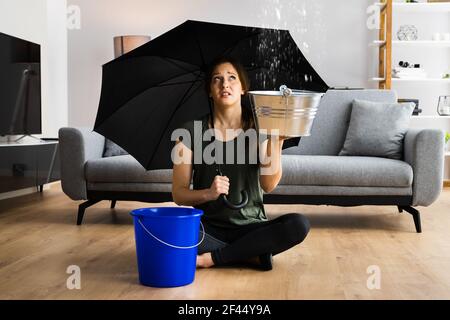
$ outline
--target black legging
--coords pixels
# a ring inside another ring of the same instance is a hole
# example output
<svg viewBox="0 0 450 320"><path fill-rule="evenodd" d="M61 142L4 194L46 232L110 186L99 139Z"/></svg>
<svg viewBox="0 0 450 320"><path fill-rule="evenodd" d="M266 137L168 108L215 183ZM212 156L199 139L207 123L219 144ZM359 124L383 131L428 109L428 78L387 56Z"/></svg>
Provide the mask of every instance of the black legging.
<svg viewBox="0 0 450 320"><path fill-rule="evenodd" d="M269 253L275 255L284 251L302 242L308 234L310 227L309 222L305 216L297 213L290 213L281 216L273 220L249 224L235 228L229 229L215 227L203 222L205 230L205 236L204 241L198 246L198 255L207 252L211 252L213 261L215 265L224 265L232 262L243 261L250 258Z"/></svg>

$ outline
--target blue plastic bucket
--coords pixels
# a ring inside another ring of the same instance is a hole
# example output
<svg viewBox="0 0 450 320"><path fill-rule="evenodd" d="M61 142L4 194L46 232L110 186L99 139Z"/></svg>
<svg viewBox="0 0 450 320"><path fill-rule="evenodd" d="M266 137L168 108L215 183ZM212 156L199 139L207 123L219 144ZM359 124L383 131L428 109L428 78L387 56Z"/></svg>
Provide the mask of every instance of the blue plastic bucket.
<svg viewBox="0 0 450 320"><path fill-rule="evenodd" d="M195 277L196 265L197 248L203 239L199 242L199 236L200 218L204 211L196 209L181 207L159 207L157 208L145 208L133 210L130 214L133 216L135 232L136 249L138 266L139 278L140 283L147 286L156 287L174 287L186 285L192 283Z"/></svg>

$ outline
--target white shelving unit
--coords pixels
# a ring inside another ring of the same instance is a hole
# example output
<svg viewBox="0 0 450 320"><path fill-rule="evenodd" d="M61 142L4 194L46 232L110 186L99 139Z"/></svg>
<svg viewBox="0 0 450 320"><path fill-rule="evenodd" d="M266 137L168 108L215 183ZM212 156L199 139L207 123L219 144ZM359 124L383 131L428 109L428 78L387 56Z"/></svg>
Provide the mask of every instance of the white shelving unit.
<svg viewBox="0 0 450 320"><path fill-rule="evenodd" d="M380 73L378 77L371 78L370 81L376 81L380 82L380 86L390 88L391 82L425 82L450 83L450 79L446 78L441 78L434 76L427 78L412 79L396 78L391 78L391 68L393 65L392 57L396 48L414 48L414 50L442 48L444 50L450 47L450 40L423 40L407 41L395 40L393 30L394 21L399 19L398 13L413 13L416 20L419 13L427 13L431 15L422 16L422 19L434 19L429 22L434 22L435 14L441 15L447 13L447 25L450 18L450 2L435 2L413 3L408 3L400 1L386 0L374 3L379 6L381 15L380 22L380 39L372 41L369 46L379 48L381 71L385 65L385 78ZM381 57L381 50L384 50L386 56ZM409 20L407 24L414 24L415 20ZM450 29L445 31L450 34ZM387 66L390 69L386 70Z"/></svg>
<svg viewBox="0 0 450 320"><path fill-rule="evenodd" d="M442 33L450 33L450 2L434 3L416 3L394 2L390 0L384 0L375 4L379 6L381 14L379 38L367 44L379 52L379 65L378 76L369 79L370 81L379 83L379 88L392 88L397 91L399 98L420 99L419 106L423 111L420 115L411 117L411 128L439 128L450 133L450 116L438 116L437 111L437 103L439 95L450 95L450 79L441 77L444 73L449 72L450 64L450 41L446 40L437 41L431 40L433 34L437 32ZM428 74L429 78L393 78L391 70L401 60L420 64ZM419 37L417 41L405 41L397 40L397 30L402 25L414 25L418 29ZM448 186L450 179L450 151L445 151L446 162L444 176Z"/></svg>

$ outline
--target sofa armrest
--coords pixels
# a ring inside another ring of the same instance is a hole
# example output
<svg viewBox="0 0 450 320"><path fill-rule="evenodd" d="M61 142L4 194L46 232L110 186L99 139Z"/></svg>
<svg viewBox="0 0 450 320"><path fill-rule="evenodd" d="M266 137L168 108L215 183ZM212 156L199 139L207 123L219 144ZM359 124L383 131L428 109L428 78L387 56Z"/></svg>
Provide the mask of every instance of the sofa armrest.
<svg viewBox="0 0 450 320"><path fill-rule="evenodd" d="M87 199L87 189L84 169L86 161L93 159L102 157L105 141L104 137L88 128L74 128L64 127L59 130L59 145L61 165L61 181L63 192L73 200L78 200Z"/></svg>
<svg viewBox="0 0 450 320"><path fill-rule="evenodd" d="M404 145L404 160L412 166L413 170L413 206L427 206L434 202L438 197L442 190L443 184L444 152L444 134L442 130L434 129L409 129L405 136Z"/></svg>

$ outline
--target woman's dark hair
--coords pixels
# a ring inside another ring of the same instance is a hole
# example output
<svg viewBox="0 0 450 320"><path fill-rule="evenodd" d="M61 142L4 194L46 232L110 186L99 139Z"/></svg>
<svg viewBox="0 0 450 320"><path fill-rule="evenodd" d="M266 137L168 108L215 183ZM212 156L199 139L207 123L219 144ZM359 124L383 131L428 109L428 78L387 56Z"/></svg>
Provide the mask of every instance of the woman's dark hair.
<svg viewBox="0 0 450 320"><path fill-rule="evenodd" d="M211 92L210 86L212 81L212 74L214 70L218 65L226 63L230 63L236 70L244 92L244 96L245 98L250 88L250 83L249 78L247 72L241 63L237 59L230 57L223 56L215 59L210 65L206 73L205 84L205 88L208 95L209 96ZM253 114L250 106L245 104L246 103L241 103L242 107L242 112L241 119L243 130L246 130L250 128L255 128Z"/></svg>

